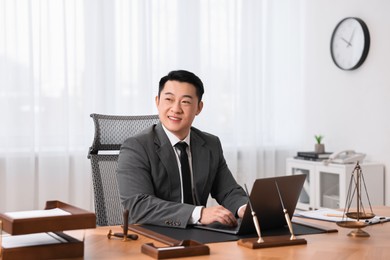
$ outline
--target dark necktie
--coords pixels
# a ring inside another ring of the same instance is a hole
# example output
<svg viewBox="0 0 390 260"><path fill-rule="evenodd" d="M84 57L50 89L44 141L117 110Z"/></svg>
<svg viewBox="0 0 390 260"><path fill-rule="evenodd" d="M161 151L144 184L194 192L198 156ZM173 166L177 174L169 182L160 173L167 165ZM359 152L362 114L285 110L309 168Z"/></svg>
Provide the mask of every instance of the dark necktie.
<svg viewBox="0 0 390 260"><path fill-rule="evenodd" d="M180 151L180 158L181 168L182 180L184 203L191 204L193 204L192 189L191 178L191 174L189 164L188 156L186 151L187 143L183 142L180 142L175 145Z"/></svg>

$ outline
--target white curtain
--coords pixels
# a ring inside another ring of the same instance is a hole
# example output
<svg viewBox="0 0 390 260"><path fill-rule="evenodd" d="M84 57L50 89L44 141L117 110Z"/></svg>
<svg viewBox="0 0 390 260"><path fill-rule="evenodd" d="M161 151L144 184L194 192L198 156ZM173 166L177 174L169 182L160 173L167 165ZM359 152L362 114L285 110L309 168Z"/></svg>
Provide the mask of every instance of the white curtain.
<svg viewBox="0 0 390 260"><path fill-rule="evenodd" d="M93 210L93 203L90 167L87 151L93 140L93 124L89 114L96 113L129 115L158 113L153 102L157 92L159 79L171 70L184 69L195 72L205 83L204 109L195 121L196 127L217 135L221 138L229 166L240 184L247 183L250 188L255 178L284 174L284 161L299 138L301 92L300 87L299 45L300 10L297 1L216 0L50 0L0 0L0 110L1 116L0 139L0 212L17 210L42 209L47 200L60 200Z"/></svg>

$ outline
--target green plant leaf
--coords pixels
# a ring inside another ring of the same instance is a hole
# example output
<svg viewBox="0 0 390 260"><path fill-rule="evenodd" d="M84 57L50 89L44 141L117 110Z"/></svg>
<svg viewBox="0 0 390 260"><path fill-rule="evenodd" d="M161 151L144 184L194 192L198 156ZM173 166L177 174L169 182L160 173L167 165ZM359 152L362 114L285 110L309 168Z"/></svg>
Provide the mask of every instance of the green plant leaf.
<svg viewBox="0 0 390 260"><path fill-rule="evenodd" d="M324 137L323 135L316 135L314 136L317 143L317 144L321 144L322 141Z"/></svg>

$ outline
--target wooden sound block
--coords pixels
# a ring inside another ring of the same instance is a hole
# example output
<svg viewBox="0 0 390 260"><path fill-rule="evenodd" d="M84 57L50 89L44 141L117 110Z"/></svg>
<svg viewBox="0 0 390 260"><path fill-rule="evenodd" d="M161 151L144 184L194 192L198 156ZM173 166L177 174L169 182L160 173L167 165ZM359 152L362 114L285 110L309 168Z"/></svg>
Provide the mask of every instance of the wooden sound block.
<svg viewBox="0 0 390 260"><path fill-rule="evenodd" d="M298 238L291 240L290 241L290 236L271 236L269 237L263 237L264 242L258 243L258 238L254 238L242 239L238 240L238 245L252 249L266 248L271 247L287 246L296 245L307 244L306 240L302 238Z"/></svg>
<svg viewBox="0 0 390 260"><path fill-rule="evenodd" d="M184 240L176 246L161 247L157 247L152 243L147 243L141 246L141 252L150 256L157 259L177 258L182 257L196 256L205 255L209 255L210 251L208 246L197 242L192 240Z"/></svg>

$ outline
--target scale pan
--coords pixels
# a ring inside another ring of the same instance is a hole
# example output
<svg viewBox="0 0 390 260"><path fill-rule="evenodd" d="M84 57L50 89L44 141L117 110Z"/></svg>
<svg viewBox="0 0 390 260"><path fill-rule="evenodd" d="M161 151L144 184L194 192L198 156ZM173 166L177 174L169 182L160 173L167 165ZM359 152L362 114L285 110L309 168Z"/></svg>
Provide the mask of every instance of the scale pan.
<svg viewBox="0 0 390 260"><path fill-rule="evenodd" d="M371 213L357 212L350 212L346 213L346 216L353 219L370 219L376 216L374 215L376 214Z"/></svg>
<svg viewBox="0 0 390 260"><path fill-rule="evenodd" d="M367 226L369 224L365 222L355 221L340 221L336 223L338 226L346 228L362 228Z"/></svg>

